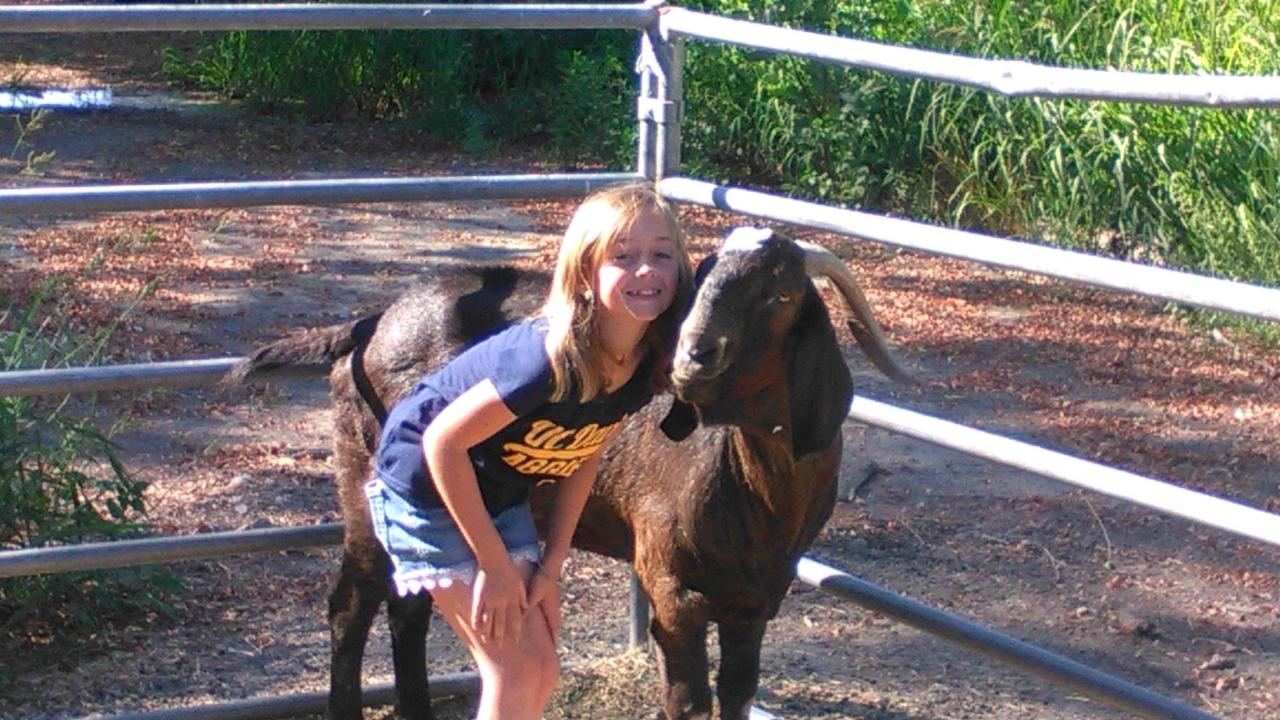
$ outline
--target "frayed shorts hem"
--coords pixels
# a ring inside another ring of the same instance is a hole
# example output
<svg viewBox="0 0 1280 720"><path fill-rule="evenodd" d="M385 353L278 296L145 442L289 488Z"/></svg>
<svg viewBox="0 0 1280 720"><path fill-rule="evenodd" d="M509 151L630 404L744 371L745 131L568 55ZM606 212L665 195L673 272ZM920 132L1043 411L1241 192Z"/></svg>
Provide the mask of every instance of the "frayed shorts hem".
<svg viewBox="0 0 1280 720"><path fill-rule="evenodd" d="M407 597L421 592L450 587L455 583L473 585L478 568L474 555L447 509L418 507L375 477L364 488L369 504L375 535L389 555L393 565L392 581L399 596ZM541 558L541 551L529 504L525 503L506 509L491 518L513 561L537 564Z"/></svg>

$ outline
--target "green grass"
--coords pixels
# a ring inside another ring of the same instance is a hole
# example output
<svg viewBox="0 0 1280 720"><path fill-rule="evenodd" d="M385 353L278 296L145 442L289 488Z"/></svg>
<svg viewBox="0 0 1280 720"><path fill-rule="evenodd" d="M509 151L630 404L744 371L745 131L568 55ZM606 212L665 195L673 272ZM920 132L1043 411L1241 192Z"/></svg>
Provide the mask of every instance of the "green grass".
<svg viewBox="0 0 1280 720"><path fill-rule="evenodd" d="M1280 110L1220 110L1066 100L1011 98L968 88L779 59L764 59L748 68L751 52L711 45L694 45L687 73L690 123L686 153L694 172L783 188L790 193L892 211L957 226L1046 239L1065 246L1106 251L1146 261L1172 263L1219 275L1280 286L1280 224L1275 199L1280 188ZM1280 73L1280 2L985 2L908 3L850 2L801 4L708 2L709 9L844 35L990 58L1019 58L1050 65L1157 72L1265 74ZM746 115L734 118L728 90L747 101Z"/></svg>

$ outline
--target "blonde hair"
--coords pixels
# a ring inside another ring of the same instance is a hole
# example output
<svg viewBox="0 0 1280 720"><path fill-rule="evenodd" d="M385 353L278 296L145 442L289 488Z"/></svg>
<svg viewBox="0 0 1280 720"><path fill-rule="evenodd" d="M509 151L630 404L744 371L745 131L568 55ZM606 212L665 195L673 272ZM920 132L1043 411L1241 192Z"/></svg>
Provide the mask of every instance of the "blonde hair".
<svg viewBox="0 0 1280 720"><path fill-rule="evenodd" d="M580 401L585 402L595 397L605 386L606 353L597 337L594 281L598 269L612 247L639 216L650 210L657 210L665 219L675 248L678 269L675 293L670 307L651 323L642 342L644 353L659 353L652 377L656 391L665 387L679 322L686 309L692 293L693 279L685 238L673 206L658 194L652 184L633 183L604 189L589 196L576 210L560 246L550 294L542 312L549 320L549 347L555 385L551 400L565 400L576 384Z"/></svg>

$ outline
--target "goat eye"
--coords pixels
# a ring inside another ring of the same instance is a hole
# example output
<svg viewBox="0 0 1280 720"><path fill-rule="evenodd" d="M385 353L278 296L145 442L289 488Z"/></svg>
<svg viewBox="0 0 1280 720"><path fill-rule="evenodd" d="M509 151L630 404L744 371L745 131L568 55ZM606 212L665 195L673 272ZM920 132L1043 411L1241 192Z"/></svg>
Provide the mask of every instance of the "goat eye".
<svg viewBox="0 0 1280 720"><path fill-rule="evenodd" d="M783 304L787 304L791 302L792 298L791 294L784 292L783 293L779 293L776 297L777 302Z"/></svg>

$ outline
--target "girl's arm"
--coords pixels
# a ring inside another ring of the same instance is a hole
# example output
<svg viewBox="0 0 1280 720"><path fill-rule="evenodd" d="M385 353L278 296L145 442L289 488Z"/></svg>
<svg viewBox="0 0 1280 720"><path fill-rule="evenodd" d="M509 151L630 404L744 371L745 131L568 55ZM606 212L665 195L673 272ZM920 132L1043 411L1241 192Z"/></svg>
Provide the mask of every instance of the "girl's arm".
<svg viewBox="0 0 1280 720"><path fill-rule="evenodd" d="M530 584L528 602L530 610L541 609L550 629L554 643L558 644L561 626L560 588L559 583L572 538L598 470L600 453L596 453L573 474L557 482L555 497L549 521L543 559Z"/></svg>
<svg viewBox="0 0 1280 720"><path fill-rule="evenodd" d="M486 380L469 389L443 409L425 430L422 442L425 462L443 501L477 559L479 567L473 593L471 624L482 637L496 642L519 635L527 599L522 577L508 553L484 505L468 450L514 421L516 417L502 401L496 388L491 381Z"/></svg>
<svg viewBox="0 0 1280 720"><path fill-rule="evenodd" d="M543 559L539 571L547 574L549 579L558 581L568 554L571 541L597 473L601 453L597 452L576 471L572 475L557 482L555 498L549 521Z"/></svg>

